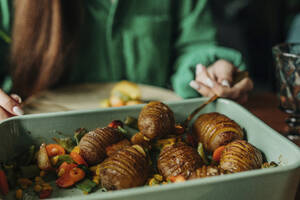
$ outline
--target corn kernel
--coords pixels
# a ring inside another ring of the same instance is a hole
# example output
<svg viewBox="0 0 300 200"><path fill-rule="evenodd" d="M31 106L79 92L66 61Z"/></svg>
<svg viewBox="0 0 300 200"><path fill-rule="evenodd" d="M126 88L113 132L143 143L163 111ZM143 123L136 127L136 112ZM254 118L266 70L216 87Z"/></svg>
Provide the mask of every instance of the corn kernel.
<svg viewBox="0 0 300 200"><path fill-rule="evenodd" d="M75 146L72 151L73 152L80 153L80 149L79 146Z"/></svg>
<svg viewBox="0 0 300 200"><path fill-rule="evenodd" d="M44 177L46 174L46 172L42 170L40 172L40 177Z"/></svg>
<svg viewBox="0 0 300 200"><path fill-rule="evenodd" d="M149 186L157 185L159 183L155 178L151 178L149 181Z"/></svg>
<svg viewBox="0 0 300 200"><path fill-rule="evenodd" d="M39 183L43 183L44 182L42 178L38 176L36 177L35 178L35 182Z"/></svg>
<svg viewBox="0 0 300 200"><path fill-rule="evenodd" d="M94 176L93 178L93 182L95 182L98 186L100 182L100 176Z"/></svg>
<svg viewBox="0 0 300 200"><path fill-rule="evenodd" d="M38 184L37 183L34 187L34 191L38 193L39 192L42 190L42 186Z"/></svg>
<svg viewBox="0 0 300 200"><path fill-rule="evenodd" d="M51 187L49 183L43 183L42 186L45 187Z"/></svg>
<svg viewBox="0 0 300 200"><path fill-rule="evenodd" d="M154 178L160 182L163 181L163 177L159 174L155 174L154 177Z"/></svg>
<svg viewBox="0 0 300 200"><path fill-rule="evenodd" d="M57 163L59 159L59 156L58 155L53 157L50 159L52 165L55 166Z"/></svg>
<svg viewBox="0 0 300 200"><path fill-rule="evenodd" d="M97 167L96 171L96 175L99 176L100 174L100 167Z"/></svg>
<svg viewBox="0 0 300 200"><path fill-rule="evenodd" d="M16 198L17 200L21 200L23 196L23 192L22 189L17 189L16 192Z"/></svg>
<svg viewBox="0 0 300 200"><path fill-rule="evenodd" d="M49 185L45 186L43 186L42 190L52 190L52 187Z"/></svg>

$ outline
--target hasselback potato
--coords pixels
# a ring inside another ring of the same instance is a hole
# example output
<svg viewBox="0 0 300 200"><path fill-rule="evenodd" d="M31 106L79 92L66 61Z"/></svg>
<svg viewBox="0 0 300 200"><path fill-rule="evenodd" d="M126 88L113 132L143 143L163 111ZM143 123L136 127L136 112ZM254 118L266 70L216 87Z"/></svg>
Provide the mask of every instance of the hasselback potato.
<svg viewBox="0 0 300 200"><path fill-rule="evenodd" d="M141 133L145 136L150 139L159 138L166 135L171 133L174 130L175 126L175 122L174 115L171 109L166 105L160 102L154 101L153 101L144 106L141 112L140 113L138 120L138 127Z"/></svg>
<svg viewBox="0 0 300 200"><path fill-rule="evenodd" d="M207 151L212 152L221 145L225 145L234 140L239 139L243 139L243 131L239 125L234 121L224 115L219 113L214 112L210 113L203 114L198 117L193 125L193 132L197 139L197 141L202 143Z"/></svg>
<svg viewBox="0 0 300 200"><path fill-rule="evenodd" d="M166 179L171 176L176 176L181 175L187 178L191 175L190 174L202 165L202 161L201 158L198 153L195 149L189 146L184 143L175 143L175 144L164 147L161 152L158 159L158 169L161 175Z"/></svg>
<svg viewBox="0 0 300 200"><path fill-rule="evenodd" d="M141 146L137 145L132 145L134 146L127 147L117 152L107 159L100 164L100 177L101 183L103 187L109 190L116 190L134 187L143 185L146 181L149 174L149 161L145 152Z"/></svg>
<svg viewBox="0 0 300 200"><path fill-rule="evenodd" d="M261 152L252 145L246 141L244 140L236 140L226 145L224 150L221 155L220 162L220 167L224 170L231 173L245 171L253 169L257 169L261 167L263 159L262 156Z"/></svg>
<svg viewBox="0 0 300 200"><path fill-rule="evenodd" d="M202 178L211 176L215 176L224 174L224 170L217 166L209 166L203 165L202 167L197 169L193 172L191 174L189 178L190 179Z"/></svg>
<svg viewBox="0 0 300 200"><path fill-rule="evenodd" d="M103 161L106 156L106 148L111 145L115 143L116 143L124 138L123 135L118 129L109 127L104 127L106 128L98 128L94 130L89 132L82 137L79 144L80 152L80 154L88 164L92 165L100 162Z"/></svg>

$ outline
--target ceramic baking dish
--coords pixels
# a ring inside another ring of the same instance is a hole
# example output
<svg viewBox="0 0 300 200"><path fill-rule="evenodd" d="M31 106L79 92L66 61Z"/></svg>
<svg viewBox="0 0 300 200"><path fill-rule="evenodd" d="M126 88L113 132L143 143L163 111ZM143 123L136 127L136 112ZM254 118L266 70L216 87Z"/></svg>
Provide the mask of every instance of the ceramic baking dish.
<svg viewBox="0 0 300 200"><path fill-rule="evenodd" d="M104 192L106 193L97 192L87 195L82 194L82 192L75 189L55 190L51 198L71 200L89 199L97 199L102 200L106 199L117 200L148 200L152 199L159 200L175 200L179 199L192 200L213 200L220 199L227 200L238 199L243 200L276 199L294 200L300 175L300 151L298 147L292 143L258 119L241 106L229 100L220 99L213 103L209 104L201 113L210 112L220 112L232 118L246 130L247 140L263 152L267 160L281 163L279 167L275 168L263 169L255 170L233 174L199 179L188 181L181 183L149 187L140 187L118 191ZM29 115L11 118L0 123L0 161L5 161L22 151L32 143L51 142L53 137L61 133L71 136L77 128L82 127L89 129L106 126L111 120L118 119L123 119L127 116L133 116L137 117L143 105L125 107L101 109L42 114ZM190 112L207 100L204 98L193 99L173 102L165 102L173 109L177 122L182 122ZM13 191L6 199L13 199Z"/></svg>

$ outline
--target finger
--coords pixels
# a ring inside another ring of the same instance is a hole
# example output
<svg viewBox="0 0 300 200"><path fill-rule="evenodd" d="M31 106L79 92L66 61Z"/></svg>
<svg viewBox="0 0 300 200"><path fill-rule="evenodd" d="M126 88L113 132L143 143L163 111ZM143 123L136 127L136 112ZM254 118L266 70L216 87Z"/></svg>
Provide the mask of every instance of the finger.
<svg viewBox="0 0 300 200"><path fill-rule="evenodd" d="M210 76L206 68L207 67L205 67L201 64L197 64L196 67L196 81L199 82L200 82L208 87L212 88L214 86L215 82L211 76L210 78Z"/></svg>
<svg viewBox="0 0 300 200"><path fill-rule="evenodd" d="M7 95L4 91L0 89L0 106L8 112L13 115L23 115L24 113L22 109L20 107L18 103L14 99Z"/></svg>
<svg viewBox="0 0 300 200"><path fill-rule="evenodd" d="M22 103L22 100L20 96L16 94L11 94L10 96L17 102L20 104Z"/></svg>
<svg viewBox="0 0 300 200"><path fill-rule="evenodd" d="M232 83L233 79L233 75L236 69L233 64L225 60L221 59L217 61L210 67L212 71L212 72L216 78L216 80L218 83L222 83L223 80L227 80L230 83Z"/></svg>
<svg viewBox="0 0 300 200"><path fill-rule="evenodd" d="M248 78L249 77L245 78L233 86L232 88L224 87L223 86L219 84L215 84L215 85L212 89L214 93L221 97L227 97L232 99L236 99L242 95L240 94L243 94L249 92L253 87L253 82Z"/></svg>
<svg viewBox="0 0 300 200"><path fill-rule="evenodd" d="M0 108L0 121L1 121L8 118L13 116L13 115L9 113L4 109L1 107Z"/></svg>
<svg viewBox="0 0 300 200"><path fill-rule="evenodd" d="M253 84L252 80L248 77L247 77L243 79L237 83L233 86L233 89L236 89L240 91L240 93L246 93L252 90L253 88Z"/></svg>
<svg viewBox="0 0 300 200"><path fill-rule="evenodd" d="M198 92L203 96L210 97L214 96L215 94L212 90L212 89L208 87L204 84L203 84L200 82L198 82L194 80L193 79L190 83L190 86Z"/></svg>

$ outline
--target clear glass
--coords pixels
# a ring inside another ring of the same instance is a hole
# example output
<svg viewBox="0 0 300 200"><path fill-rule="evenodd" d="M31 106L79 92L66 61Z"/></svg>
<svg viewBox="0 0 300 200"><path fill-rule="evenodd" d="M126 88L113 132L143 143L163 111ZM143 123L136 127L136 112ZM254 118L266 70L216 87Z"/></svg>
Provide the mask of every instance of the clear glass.
<svg viewBox="0 0 300 200"><path fill-rule="evenodd" d="M272 50L275 62L276 68L276 78L278 85L278 94L280 102L279 108L290 115L286 121L289 128L287 133L288 138L299 144L300 140L300 43L285 43L274 46Z"/></svg>

